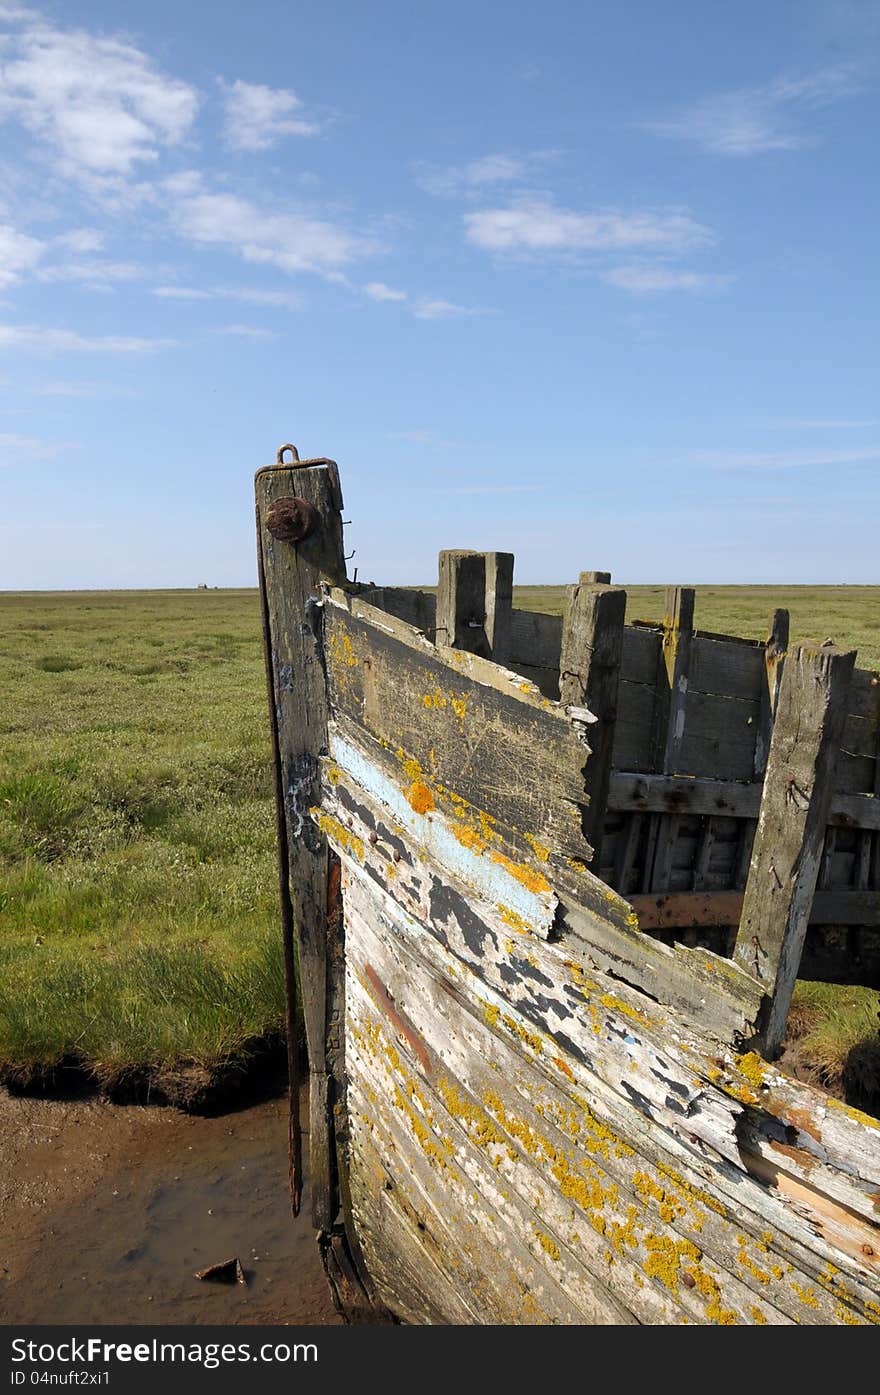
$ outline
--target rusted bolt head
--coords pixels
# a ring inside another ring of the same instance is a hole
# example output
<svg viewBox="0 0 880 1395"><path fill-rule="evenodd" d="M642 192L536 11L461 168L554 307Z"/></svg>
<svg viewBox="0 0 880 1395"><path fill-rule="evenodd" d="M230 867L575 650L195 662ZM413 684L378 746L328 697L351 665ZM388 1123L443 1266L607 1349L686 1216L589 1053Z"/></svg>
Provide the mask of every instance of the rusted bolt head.
<svg viewBox="0 0 880 1395"><path fill-rule="evenodd" d="M369 835L369 840L370 844L375 846L378 842L378 836L375 831L371 831Z"/></svg>
<svg viewBox="0 0 880 1395"><path fill-rule="evenodd" d="M694 1276L688 1271L683 1271L681 1275L681 1281L686 1287L691 1288L695 1287L696 1282Z"/></svg>
<svg viewBox="0 0 880 1395"><path fill-rule="evenodd" d="M275 539L290 543L298 543L309 537L318 525L319 518L317 510L307 501L295 495L274 500L266 512L265 519L266 527Z"/></svg>

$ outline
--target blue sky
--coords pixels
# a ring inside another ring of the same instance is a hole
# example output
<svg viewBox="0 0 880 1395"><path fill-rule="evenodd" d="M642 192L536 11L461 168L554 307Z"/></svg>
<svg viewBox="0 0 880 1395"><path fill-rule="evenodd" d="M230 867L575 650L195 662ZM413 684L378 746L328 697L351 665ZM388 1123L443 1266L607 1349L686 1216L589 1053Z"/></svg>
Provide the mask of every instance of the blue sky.
<svg viewBox="0 0 880 1395"><path fill-rule="evenodd" d="M284 440L339 461L360 579L430 582L441 546L514 550L520 582L573 580L581 568L611 569L618 581L879 582L880 410L878 403L878 2L575 2L260 0L256 4L80 1L27 8L4 0L0 23L0 589L254 584L252 474Z"/></svg>

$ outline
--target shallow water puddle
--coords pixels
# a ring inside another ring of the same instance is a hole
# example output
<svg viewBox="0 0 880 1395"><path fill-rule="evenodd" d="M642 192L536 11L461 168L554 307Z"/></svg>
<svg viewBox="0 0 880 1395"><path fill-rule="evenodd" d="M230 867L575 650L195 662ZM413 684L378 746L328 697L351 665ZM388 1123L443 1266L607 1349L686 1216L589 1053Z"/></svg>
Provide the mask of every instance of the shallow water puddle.
<svg viewBox="0 0 880 1395"><path fill-rule="evenodd" d="M5 1238L0 1257L0 1323L269 1323L326 1324L337 1323L307 1213L293 1221L288 1201L286 1101L273 1100L215 1118L184 1116L171 1109L116 1106L91 1102L17 1099L1 1093L0 1102L0 1227ZM195 1271L236 1256L241 1260L247 1285L197 1281Z"/></svg>

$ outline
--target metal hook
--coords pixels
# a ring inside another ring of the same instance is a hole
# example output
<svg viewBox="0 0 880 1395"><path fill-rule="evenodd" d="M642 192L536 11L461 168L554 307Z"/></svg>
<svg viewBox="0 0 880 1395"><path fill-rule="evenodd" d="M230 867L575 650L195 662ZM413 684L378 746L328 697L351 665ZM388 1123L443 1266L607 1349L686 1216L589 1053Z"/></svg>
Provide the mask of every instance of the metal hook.
<svg viewBox="0 0 880 1395"><path fill-rule="evenodd" d="M292 463L299 463L300 458L297 447L290 443L286 443L278 448L276 458L276 464L280 465L284 463L283 458L284 452L289 450L292 454Z"/></svg>

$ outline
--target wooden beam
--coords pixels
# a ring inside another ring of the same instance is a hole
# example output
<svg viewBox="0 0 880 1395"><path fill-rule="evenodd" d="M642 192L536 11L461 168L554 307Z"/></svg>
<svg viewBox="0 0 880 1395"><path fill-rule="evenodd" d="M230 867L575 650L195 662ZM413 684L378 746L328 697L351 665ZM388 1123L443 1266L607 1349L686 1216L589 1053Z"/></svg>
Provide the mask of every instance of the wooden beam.
<svg viewBox="0 0 880 1395"><path fill-rule="evenodd" d="M640 930L679 929L736 925L741 921L744 892L724 890L716 892L678 892L661 895L635 895L628 898L639 919ZM809 923L819 925L854 925L874 928L880 924L880 891L833 889L816 891L809 917Z"/></svg>
<svg viewBox="0 0 880 1395"><path fill-rule="evenodd" d="M761 687L759 720L756 736L754 769L756 777L761 778L765 772L785 657L789 641L789 612L785 609L777 609L771 614L765 649L765 680Z"/></svg>
<svg viewBox="0 0 880 1395"><path fill-rule="evenodd" d="M255 477L259 566L269 644L268 677L278 760L279 820L285 831L289 890L291 896L310 1069L310 1145L312 1212L315 1228L326 1233L336 1221L338 1198L333 1111L342 1074L341 1037L328 1049L328 1002L338 998L338 987L328 982L328 909L330 865L326 840L308 811L319 802L318 759L327 742L327 710L322 645L322 580L341 585L346 581L338 474L332 461L306 462L264 468ZM287 981L288 1001L296 986Z"/></svg>
<svg viewBox="0 0 880 1395"><path fill-rule="evenodd" d="M760 807L762 788L759 784L624 771L612 771L608 801L609 812L671 813L733 817L743 819L757 819ZM830 826L873 831L880 830L880 798L867 794L853 795L833 794L828 821Z"/></svg>
<svg viewBox="0 0 880 1395"><path fill-rule="evenodd" d="M619 678L626 605L626 591L585 580L583 572L579 584L570 588L563 626L560 666L560 701L564 707L586 708L597 720L589 725L588 737L590 752L585 771L586 807L583 818L585 836L593 849L593 865L598 866L602 833L607 805L617 708Z"/></svg>
<svg viewBox="0 0 880 1395"><path fill-rule="evenodd" d="M665 773L675 773L684 733L685 716L693 625L695 594L693 588L675 587L666 589L663 634L658 677L654 725L655 770Z"/></svg>
<svg viewBox="0 0 880 1395"><path fill-rule="evenodd" d="M764 985L768 1001L760 1035L764 1053L772 1058L781 1045L817 880L833 790L834 769L844 725L855 654L829 646L802 646L788 656L783 675L734 958L735 962Z"/></svg>

